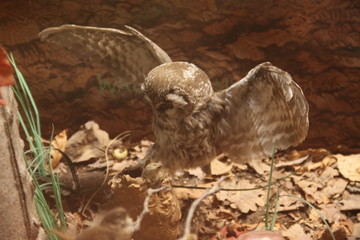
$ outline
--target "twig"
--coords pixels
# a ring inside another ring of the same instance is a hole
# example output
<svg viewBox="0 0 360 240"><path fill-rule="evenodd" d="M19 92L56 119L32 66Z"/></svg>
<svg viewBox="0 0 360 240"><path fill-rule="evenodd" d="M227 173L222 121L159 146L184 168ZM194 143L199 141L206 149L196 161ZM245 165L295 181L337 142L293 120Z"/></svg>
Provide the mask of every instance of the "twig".
<svg viewBox="0 0 360 240"><path fill-rule="evenodd" d="M219 191L252 191L254 190L268 188L269 184L269 183L265 184L267 185L250 188L244 188L240 189L236 188L220 188ZM288 178L298 173L298 171L303 169L303 167L302 167L297 171L295 171L287 175L276 180L271 182L270 184L271 186L276 184L283 180ZM177 188L196 189L203 189L205 190L209 188L205 187L193 186L180 185L173 184L171 185L173 188Z"/></svg>
<svg viewBox="0 0 360 240"><path fill-rule="evenodd" d="M193 218L194 213L197 207L203 199L204 199L208 196L217 192L220 190L220 185L226 178L227 177L223 176L215 183L213 187L209 189L200 197L194 201L191 205L190 209L189 209L185 224L185 228L183 236L178 240L187 240L187 239L190 234L191 223Z"/></svg>
<svg viewBox="0 0 360 240"><path fill-rule="evenodd" d="M150 211L149 210L148 203L150 198L153 193L156 193L161 191L167 188L167 186L164 186L159 188L153 189L151 188L147 190L147 195L144 201L143 205L143 209L139 216L138 216L136 221L134 223L134 231L138 231L140 228L141 223L146 213Z"/></svg>

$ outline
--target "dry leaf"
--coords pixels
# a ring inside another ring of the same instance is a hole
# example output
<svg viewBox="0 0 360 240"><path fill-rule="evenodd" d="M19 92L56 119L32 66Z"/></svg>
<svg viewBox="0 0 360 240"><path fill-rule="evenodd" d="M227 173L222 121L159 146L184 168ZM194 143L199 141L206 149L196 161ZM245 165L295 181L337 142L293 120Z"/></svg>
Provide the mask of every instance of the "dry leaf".
<svg viewBox="0 0 360 240"><path fill-rule="evenodd" d="M86 164L87 168L94 169L101 169L109 167L112 167L114 163L114 161L110 160L108 162L104 161L96 161L92 163Z"/></svg>
<svg viewBox="0 0 360 240"><path fill-rule="evenodd" d="M67 229L66 232L72 235L76 235L78 233L78 229L81 229L83 226L83 222L81 217L79 213L73 213L67 212L66 214L65 212L65 217L67 225Z"/></svg>
<svg viewBox="0 0 360 240"><path fill-rule="evenodd" d="M340 209L343 211L346 210L359 210L360 208L360 195L358 194L350 194L346 196L344 196L344 199L340 201L341 205L342 205Z"/></svg>
<svg viewBox="0 0 360 240"><path fill-rule="evenodd" d="M319 195L323 194L327 196L329 198L342 194L346 187L348 183L347 181L341 178L335 178L328 181L326 187L320 192L318 192Z"/></svg>
<svg viewBox="0 0 360 240"><path fill-rule="evenodd" d="M231 202L230 206L234 206L244 213L248 213L250 211L256 211L259 206L265 206L265 191L260 189L255 190L243 191L221 191L215 194L218 200L223 201L227 200ZM238 180L231 179L233 180L224 181L222 184L222 188L241 189L247 189L256 187L256 185L251 183L247 180L242 179Z"/></svg>
<svg viewBox="0 0 360 240"><path fill-rule="evenodd" d="M320 188L322 188L322 185L318 183L312 181L304 180L301 180L296 182L296 184L308 195L312 196L314 198L315 195Z"/></svg>
<svg viewBox="0 0 360 240"><path fill-rule="evenodd" d="M312 237L304 232L304 230L301 226L300 224L295 224L290 227L290 228L285 231L282 232L282 234L284 237L288 237L291 240L312 240Z"/></svg>
<svg viewBox="0 0 360 240"><path fill-rule="evenodd" d="M346 178L351 181L356 181L360 182L360 154L355 154L346 156L339 154L334 155L337 159L338 168L342 176Z"/></svg>
<svg viewBox="0 0 360 240"><path fill-rule="evenodd" d="M324 169L328 166L330 166L336 162L336 158L332 156L327 156L323 158L322 161L318 162L313 162L305 166L304 167L304 171L311 171L317 169Z"/></svg>
<svg viewBox="0 0 360 240"><path fill-rule="evenodd" d="M330 167L326 167L320 176L320 178L316 173L310 172L306 173L299 177L293 176L297 185L306 193L306 199L312 203L314 199L318 203L326 204L330 202L330 198L336 197L340 195L345 189L348 183L347 181L341 178L335 177L335 176L339 175L337 171Z"/></svg>
<svg viewBox="0 0 360 240"><path fill-rule="evenodd" d="M308 160L310 155L306 155L306 156L294 159L294 160L283 162L278 162L280 163L276 164L276 168L284 167L289 166L297 165L301 164L307 160Z"/></svg>
<svg viewBox="0 0 360 240"><path fill-rule="evenodd" d="M138 161L134 160L124 160L120 162L115 162L112 166L112 171L119 172L123 172L125 169L134 167L138 165L139 163Z"/></svg>
<svg viewBox="0 0 360 240"><path fill-rule="evenodd" d="M360 223L356 223L355 225L354 223L354 227L353 231L352 236L356 238L360 238Z"/></svg>
<svg viewBox="0 0 360 240"><path fill-rule="evenodd" d="M57 150L55 150L58 149L64 152L65 152L65 150L67 142L67 133L68 129L65 129L56 136L54 138L51 143L52 148L51 150L50 155L51 153L51 159L52 167L55 168L59 163L62 158L62 153ZM55 149L53 149L53 148L57 148Z"/></svg>
<svg viewBox="0 0 360 240"><path fill-rule="evenodd" d="M332 204L323 205L319 206L319 210L322 216L330 223L337 223L347 218L344 214L340 212L340 207L338 204L330 203ZM315 210L311 208L311 214L313 214L315 219L317 216L317 220L320 221L320 217L316 212Z"/></svg>
<svg viewBox="0 0 360 240"><path fill-rule="evenodd" d="M282 192L278 195L280 196L278 202L278 212L289 211L298 209L304 205L301 201L293 197L285 196L282 195L292 195L284 192Z"/></svg>
<svg viewBox="0 0 360 240"><path fill-rule="evenodd" d="M205 175L206 175L202 170L200 167L196 167L198 168L195 168L187 170L187 172L191 175L196 177L200 180L204 179Z"/></svg>
<svg viewBox="0 0 360 240"><path fill-rule="evenodd" d="M280 157L278 159L282 161L283 162L300 161L299 159L307 158L309 157L311 158L313 162L318 162L322 160L325 157L331 154L330 153L328 150L320 148L321 149L311 149L310 147L310 149L299 151L297 151L295 150Z"/></svg>
<svg viewBox="0 0 360 240"><path fill-rule="evenodd" d="M100 129L98 124L93 121L88 121L83 127L83 129L77 132L71 136L67 143L66 148L66 152L73 162L80 162L87 161L91 159L103 157L104 155L104 148L108 145L109 141L109 137L108 133Z"/></svg>
<svg viewBox="0 0 360 240"><path fill-rule="evenodd" d="M191 199L196 199L202 196L204 190L205 192L206 190L195 189L181 188L174 188L174 190L178 199L186 200Z"/></svg>
<svg viewBox="0 0 360 240"><path fill-rule="evenodd" d="M215 158L215 159L211 161L210 166L211 170L211 174L215 176L223 175L229 173L232 168L233 164L232 162L227 162L225 163L221 161L217 158Z"/></svg>
<svg viewBox="0 0 360 240"><path fill-rule="evenodd" d="M270 170L270 165L267 164L262 161L257 160L259 159L254 160L254 159L248 162L249 166L253 168L259 175L264 175L265 173L268 174Z"/></svg>
<svg viewBox="0 0 360 240"><path fill-rule="evenodd" d="M339 172L335 169L331 167L326 167L324 171L321 174L319 178L318 182L326 183L331 180L334 179L335 176L339 176Z"/></svg>

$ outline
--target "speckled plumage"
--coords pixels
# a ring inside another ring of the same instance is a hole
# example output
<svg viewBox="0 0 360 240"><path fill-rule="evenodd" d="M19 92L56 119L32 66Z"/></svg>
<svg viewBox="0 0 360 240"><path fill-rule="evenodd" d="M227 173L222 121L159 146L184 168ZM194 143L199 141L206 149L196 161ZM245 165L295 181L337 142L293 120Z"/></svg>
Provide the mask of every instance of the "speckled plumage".
<svg viewBox="0 0 360 240"><path fill-rule="evenodd" d="M299 86L294 82L289 74L268 63L262 63L250 71L247 76L228 88L218 92L213 91L210 80L206 74L193 64L182 62L172 62L169 56L158 46L135 29L127 27L125 31L111 29L70 25L65 25L58 27L46 29L39 34L42 40L53 42L68 48L81 56L101 63L112 71L114 76L124 82L140 84L145 80L144 85L145 98L153 109L153 128L156 139L154 146L150 150L146 158L156 162L161 162L164 168L172 172L182 169L205 165L219 153L227 153L234 161L243 162L253 159L260 159L271 155L273 148L282 149L297 145L305 139L308 129L308 104Z"/></svg>
<svg viewBox="0 0 360 240"><path fill-rule="evenodd" d="M235 161L244 162L253 159L260 159L271 155L273 148L284 149L301 143L307 135L308 127L308 105L300 87L292 80L290 75L268 63L262 63L250 71L246 77L221 92L214 92L206 74L194 65L186 62L175 62L164 64L153 69L148 75L144 83L145 97L154 110L153 125L156 142L151 151L151 158L162 163L163 167L173 172L179 169L189 168L206 165L213 157L222 152L227 154ZM186 74L187 70L192 68L192 74Z"/></svg>

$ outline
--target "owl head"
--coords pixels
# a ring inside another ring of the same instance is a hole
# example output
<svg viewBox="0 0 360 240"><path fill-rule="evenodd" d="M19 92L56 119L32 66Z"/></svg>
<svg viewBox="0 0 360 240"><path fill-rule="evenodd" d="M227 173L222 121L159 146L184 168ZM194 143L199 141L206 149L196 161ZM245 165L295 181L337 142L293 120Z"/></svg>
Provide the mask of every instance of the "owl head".
<svg viewBox="0 0 360 240"><path fill-rule="evenodd" d="M145 100L152 106L154 113L154 117L164 119L184 118L190 115L211 98L213 91L209 78L203 71L193 64L185 62L172 62L170 63L166 63L156 67L150 71L145 80L144 89Z"/></svg>

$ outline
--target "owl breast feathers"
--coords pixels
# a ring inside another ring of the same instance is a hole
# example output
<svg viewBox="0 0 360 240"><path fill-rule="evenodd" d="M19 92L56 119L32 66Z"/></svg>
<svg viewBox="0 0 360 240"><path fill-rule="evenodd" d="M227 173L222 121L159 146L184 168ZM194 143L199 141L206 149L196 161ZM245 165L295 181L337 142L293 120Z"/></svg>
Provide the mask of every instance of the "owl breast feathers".
<svg viewBox="0 0 360 240"><path fill-rule="evenodd" d="M155 143L148 153L146 157L156 162L161 162L163 166L171 172L181 169L207 165L212 158L221 153L225 153L237 162L245 162L252 159L261 159L270 156L274 149L286 149L291 146L296 146L304 140L307 134L309 124L308 119L308 104L300 87L295 83L287 72L283 71L267 62L257 66L248 73L246 77L235 83L230 87L219 92L214 92L208 76L201 70L193 64L185 62L172 62L169 56L158 46L135 29L127 27L123 30L71 25L65 25L46 29L39 34L41 39L57 44L69 49L80 57L101 63L110 70L118 81L139 85L143 83L145 99L153 109L153 129L156 139Z"/></svg>

